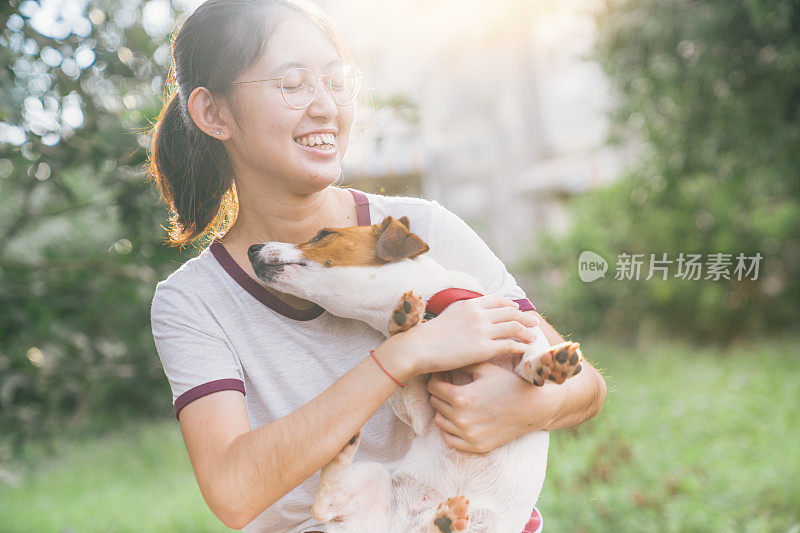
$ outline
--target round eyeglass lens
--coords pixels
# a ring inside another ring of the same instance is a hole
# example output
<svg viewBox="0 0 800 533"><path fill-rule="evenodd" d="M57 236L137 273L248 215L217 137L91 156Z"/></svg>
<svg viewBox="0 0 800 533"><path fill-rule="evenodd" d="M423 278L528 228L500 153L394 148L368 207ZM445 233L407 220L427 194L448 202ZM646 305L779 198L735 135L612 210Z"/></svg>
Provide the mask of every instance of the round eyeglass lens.
<svg viewBox="0 0 800 533"><path fill-rule="evenodd" d="M284 74L281 83L281 88L284 99L288 105L294 108L303 108L309 105L313 99L316 93L316 81L313 72L309 69L297 67L287 70Z"/></svg>
<svg viewBox="0 0 800 533"><path fill-rule="evenodd" d="M333 70L329 76L329 82L332 96L337 103L341 105L346 105L352 102L358 93L360 86L360 73L353 65L345 65Z"/></svg>
<svg viewBox="0 0 800 533"><path fill-rule="evenodd" d="M318 83L317 78L312 70L301 67L295 67L285 72L282 79L281 86L283 97L287 104L293 108L300 109L307 107L313 101L318 89ZM360 86L360 73L353 65L344 65L333 69L330 73L320 76L324 84L329 86L331 94L335 102L340 105L347 105L355 99Z"/></svg>

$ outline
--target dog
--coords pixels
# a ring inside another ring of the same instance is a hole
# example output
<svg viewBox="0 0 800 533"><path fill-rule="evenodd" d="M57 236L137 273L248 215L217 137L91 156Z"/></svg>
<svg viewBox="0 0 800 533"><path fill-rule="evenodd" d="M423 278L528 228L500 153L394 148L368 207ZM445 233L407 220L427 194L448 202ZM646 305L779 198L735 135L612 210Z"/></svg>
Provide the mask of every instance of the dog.
<svg viewBox="0 0 800 533"><path fill-rule="evenodd" d="M438 533L467 532L516 533L522 531L543 486L550 433L546 431L532 432L486 454L465 453L449 447L433 421L435 413L429 402L425 376L417 376L393 394L389 402L396 415L413 429L415 436L407 454L392 476L380 463L353 462L361 434L354 436L331 462L322 468L318 492L312 510L312 517L326 524L328 533L369 531ZM300 245L272 242L250 246L248 255L258 280L273 289L309 300L337 316L362 320L388 337L426 320L426 304L455 288L475 296L485 292L478 281L466 273L447 270L426 254L430 247L411 230L407 216L397 220L390 216L377 225L322 229L313 239ZM519 360L502 356L491 360L540 387L547 381L559 384L581 371L582 354L578 343L566 342L551 347L540 328L533 328L537 338ZM453 371L453 383L468 382L465 374Z"/></svg>

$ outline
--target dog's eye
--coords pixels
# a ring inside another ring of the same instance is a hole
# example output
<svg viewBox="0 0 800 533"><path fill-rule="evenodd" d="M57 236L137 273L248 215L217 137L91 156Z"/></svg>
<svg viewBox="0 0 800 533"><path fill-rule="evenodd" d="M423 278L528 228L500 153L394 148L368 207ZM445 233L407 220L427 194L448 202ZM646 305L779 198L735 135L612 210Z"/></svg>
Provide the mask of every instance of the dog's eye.
<svg viewBox="0 0 800 533"><path fill-rule="evenodd" d="M330 234L335 233L324 229L319 231L317 235L308 242L311 243L316 242L318 241L324 237Z"/></svg>

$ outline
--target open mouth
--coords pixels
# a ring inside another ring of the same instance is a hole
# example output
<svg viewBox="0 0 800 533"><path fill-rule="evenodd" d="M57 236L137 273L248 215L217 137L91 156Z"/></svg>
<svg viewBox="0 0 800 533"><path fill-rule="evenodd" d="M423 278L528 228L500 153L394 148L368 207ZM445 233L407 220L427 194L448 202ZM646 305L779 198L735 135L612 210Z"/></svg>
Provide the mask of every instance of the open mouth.
<svg viewBox="0 0 800 533"><path fill-rule="evenodd" d="M316 152L325 153L332 153L336 151L335 140L334 134L330 133L325 133L323 134L309 135L301 137L297 137L293 139L295 143L306 149Z"/></svg>

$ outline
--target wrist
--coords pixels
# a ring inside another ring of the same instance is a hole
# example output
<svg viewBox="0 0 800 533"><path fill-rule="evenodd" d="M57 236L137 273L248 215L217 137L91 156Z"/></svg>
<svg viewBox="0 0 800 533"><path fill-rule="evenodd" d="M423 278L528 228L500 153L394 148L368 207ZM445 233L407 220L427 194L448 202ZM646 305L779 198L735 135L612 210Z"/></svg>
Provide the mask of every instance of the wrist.
<svg viewBox="0 0 800 533"><path fill-rule="evenodd" d="M401 382L405 383L418 374L417 365L412 355L403 347L402 343L396 341L396 334L374 349L374 357L379 361L385 372L389 373L392 377Z"/></svg>

